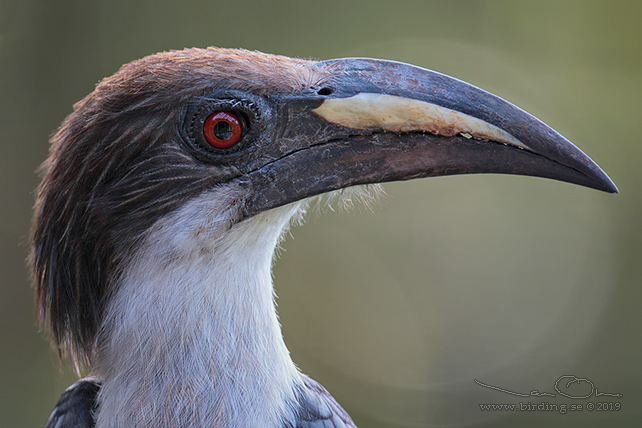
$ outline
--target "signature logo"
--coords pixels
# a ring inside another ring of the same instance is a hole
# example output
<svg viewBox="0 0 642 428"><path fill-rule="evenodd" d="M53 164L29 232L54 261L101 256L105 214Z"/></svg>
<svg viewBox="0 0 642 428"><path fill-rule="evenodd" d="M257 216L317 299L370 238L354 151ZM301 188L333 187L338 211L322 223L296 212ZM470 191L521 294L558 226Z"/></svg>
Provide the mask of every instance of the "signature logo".
<svg viewBox="0 0 642 428"><path fill-rule="evenodd" d="M606 396L619 398L624 395L617 393L601 392L595 386L593 382L585 378L581 378L571 375L562 375L554 382L554 389L557 394L549 392L541 392L537 390L533 390L528 393L517 392L496 386L484 383L474 378L475 383L483 387L491 389L508 394L523 397L555 397L558 395L568 398L575 399L586 399L592 397ZM578 385L581 392L577 393ZM569 391L572 387L575 391Z"/></svg>

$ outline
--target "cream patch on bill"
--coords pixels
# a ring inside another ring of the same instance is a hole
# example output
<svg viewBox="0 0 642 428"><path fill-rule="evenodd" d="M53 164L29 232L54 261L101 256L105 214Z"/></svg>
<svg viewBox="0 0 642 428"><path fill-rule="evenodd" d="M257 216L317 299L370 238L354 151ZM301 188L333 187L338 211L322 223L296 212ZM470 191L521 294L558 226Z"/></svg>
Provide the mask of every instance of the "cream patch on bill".
<svg viewBox="0 0 642 428"><path fill-rule="evenodd" d="M496 141L510 145L528 149L526 145L509 133L487 122L461 112L426 102L403 97L384 94L368 93L361 93L355 96L344 98L332 98L324 100L322 104L312 111L329 122L356 129L380 129L392 132L403 132L422 131L438 135L449 136L460 134L465 136Z"/></svg>

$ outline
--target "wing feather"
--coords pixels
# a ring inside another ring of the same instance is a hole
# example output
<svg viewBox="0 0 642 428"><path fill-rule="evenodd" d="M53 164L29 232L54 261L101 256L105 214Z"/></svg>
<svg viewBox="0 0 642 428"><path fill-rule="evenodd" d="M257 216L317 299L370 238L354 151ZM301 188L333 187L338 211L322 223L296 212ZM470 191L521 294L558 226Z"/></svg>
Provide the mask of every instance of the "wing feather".
<svg viewBox="0 0 642 428"><path fill-rule="evenodd" d="M300 408L296 424L296 428L356 428L356 426L348 414L337 402L324 387L312 379L304 375L303 378L304 385L299 392L299 402Z"/></svg>
<svg viewBox="0 0 642 428"><path fill-rule="evenodd" d="M102 383L96 378L84 378L71 385L61 396L45 425L45 428L91 428L95 425L94 414L97 395Z"/></svg>

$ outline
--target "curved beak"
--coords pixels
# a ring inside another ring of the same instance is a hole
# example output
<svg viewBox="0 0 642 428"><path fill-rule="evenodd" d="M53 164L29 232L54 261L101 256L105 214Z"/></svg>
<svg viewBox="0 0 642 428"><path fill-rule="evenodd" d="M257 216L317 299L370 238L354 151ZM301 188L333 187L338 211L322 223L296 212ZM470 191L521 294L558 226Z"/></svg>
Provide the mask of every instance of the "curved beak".
<svg viewBox="0 0 642 428"><path fill-rule="evenodd" d="M250 187L244 206L244 216L248 217L262 211L326 192L354 185L454 174L477 173L499 173L538 176L577 184L616 194L617 187L595 162L560 134L536 118L501 98L454 78L432 71L403 63L371 59L351 58L319 62L315 66L331 76L321 85L293 95L281 95L272 98L277 106L278 123L274 143L279 149L271 159L247 174L243 182Z"/></svg>

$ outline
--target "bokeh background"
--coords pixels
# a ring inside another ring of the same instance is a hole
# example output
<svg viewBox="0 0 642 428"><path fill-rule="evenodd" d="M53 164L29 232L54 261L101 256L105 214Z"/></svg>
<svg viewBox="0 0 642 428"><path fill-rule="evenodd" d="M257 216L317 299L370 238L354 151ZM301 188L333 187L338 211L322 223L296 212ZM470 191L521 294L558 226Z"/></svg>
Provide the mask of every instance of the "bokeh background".
<svg viewBox="0 0 642 428"><path fill-rule="evenodd" d="M622 193L609 195L576 186L541 179L494 175L435 178L385 185L386 195L370 209L359 204L353 210L314 208L304 226L293 228L275 269L280 315L289 348L301 369L323 383L362 427L633 427L642 419L641 321L642 189L640 129L642 121L642 3L628 0L594 1L583 0L335 1L120 1L0 0L0 188L3 206L0 212L0 427L41 427L62 390L76 378L70 367L60 365L36 324L25 260L37 167L47 154L49 136L75 103L123 63L157 51L195 46L241 47L306 58L366 56L405 61L450 74L498 94L538 116L580 146L610 174ZM518 392L551 391L562 374L590 379L600 392L619 393L621 398L604 396L585 399L518 397L478 386L474 379ZM482 412L480 403L583 404L606 401L621 403L620 411L552 411Z"/></svg>

